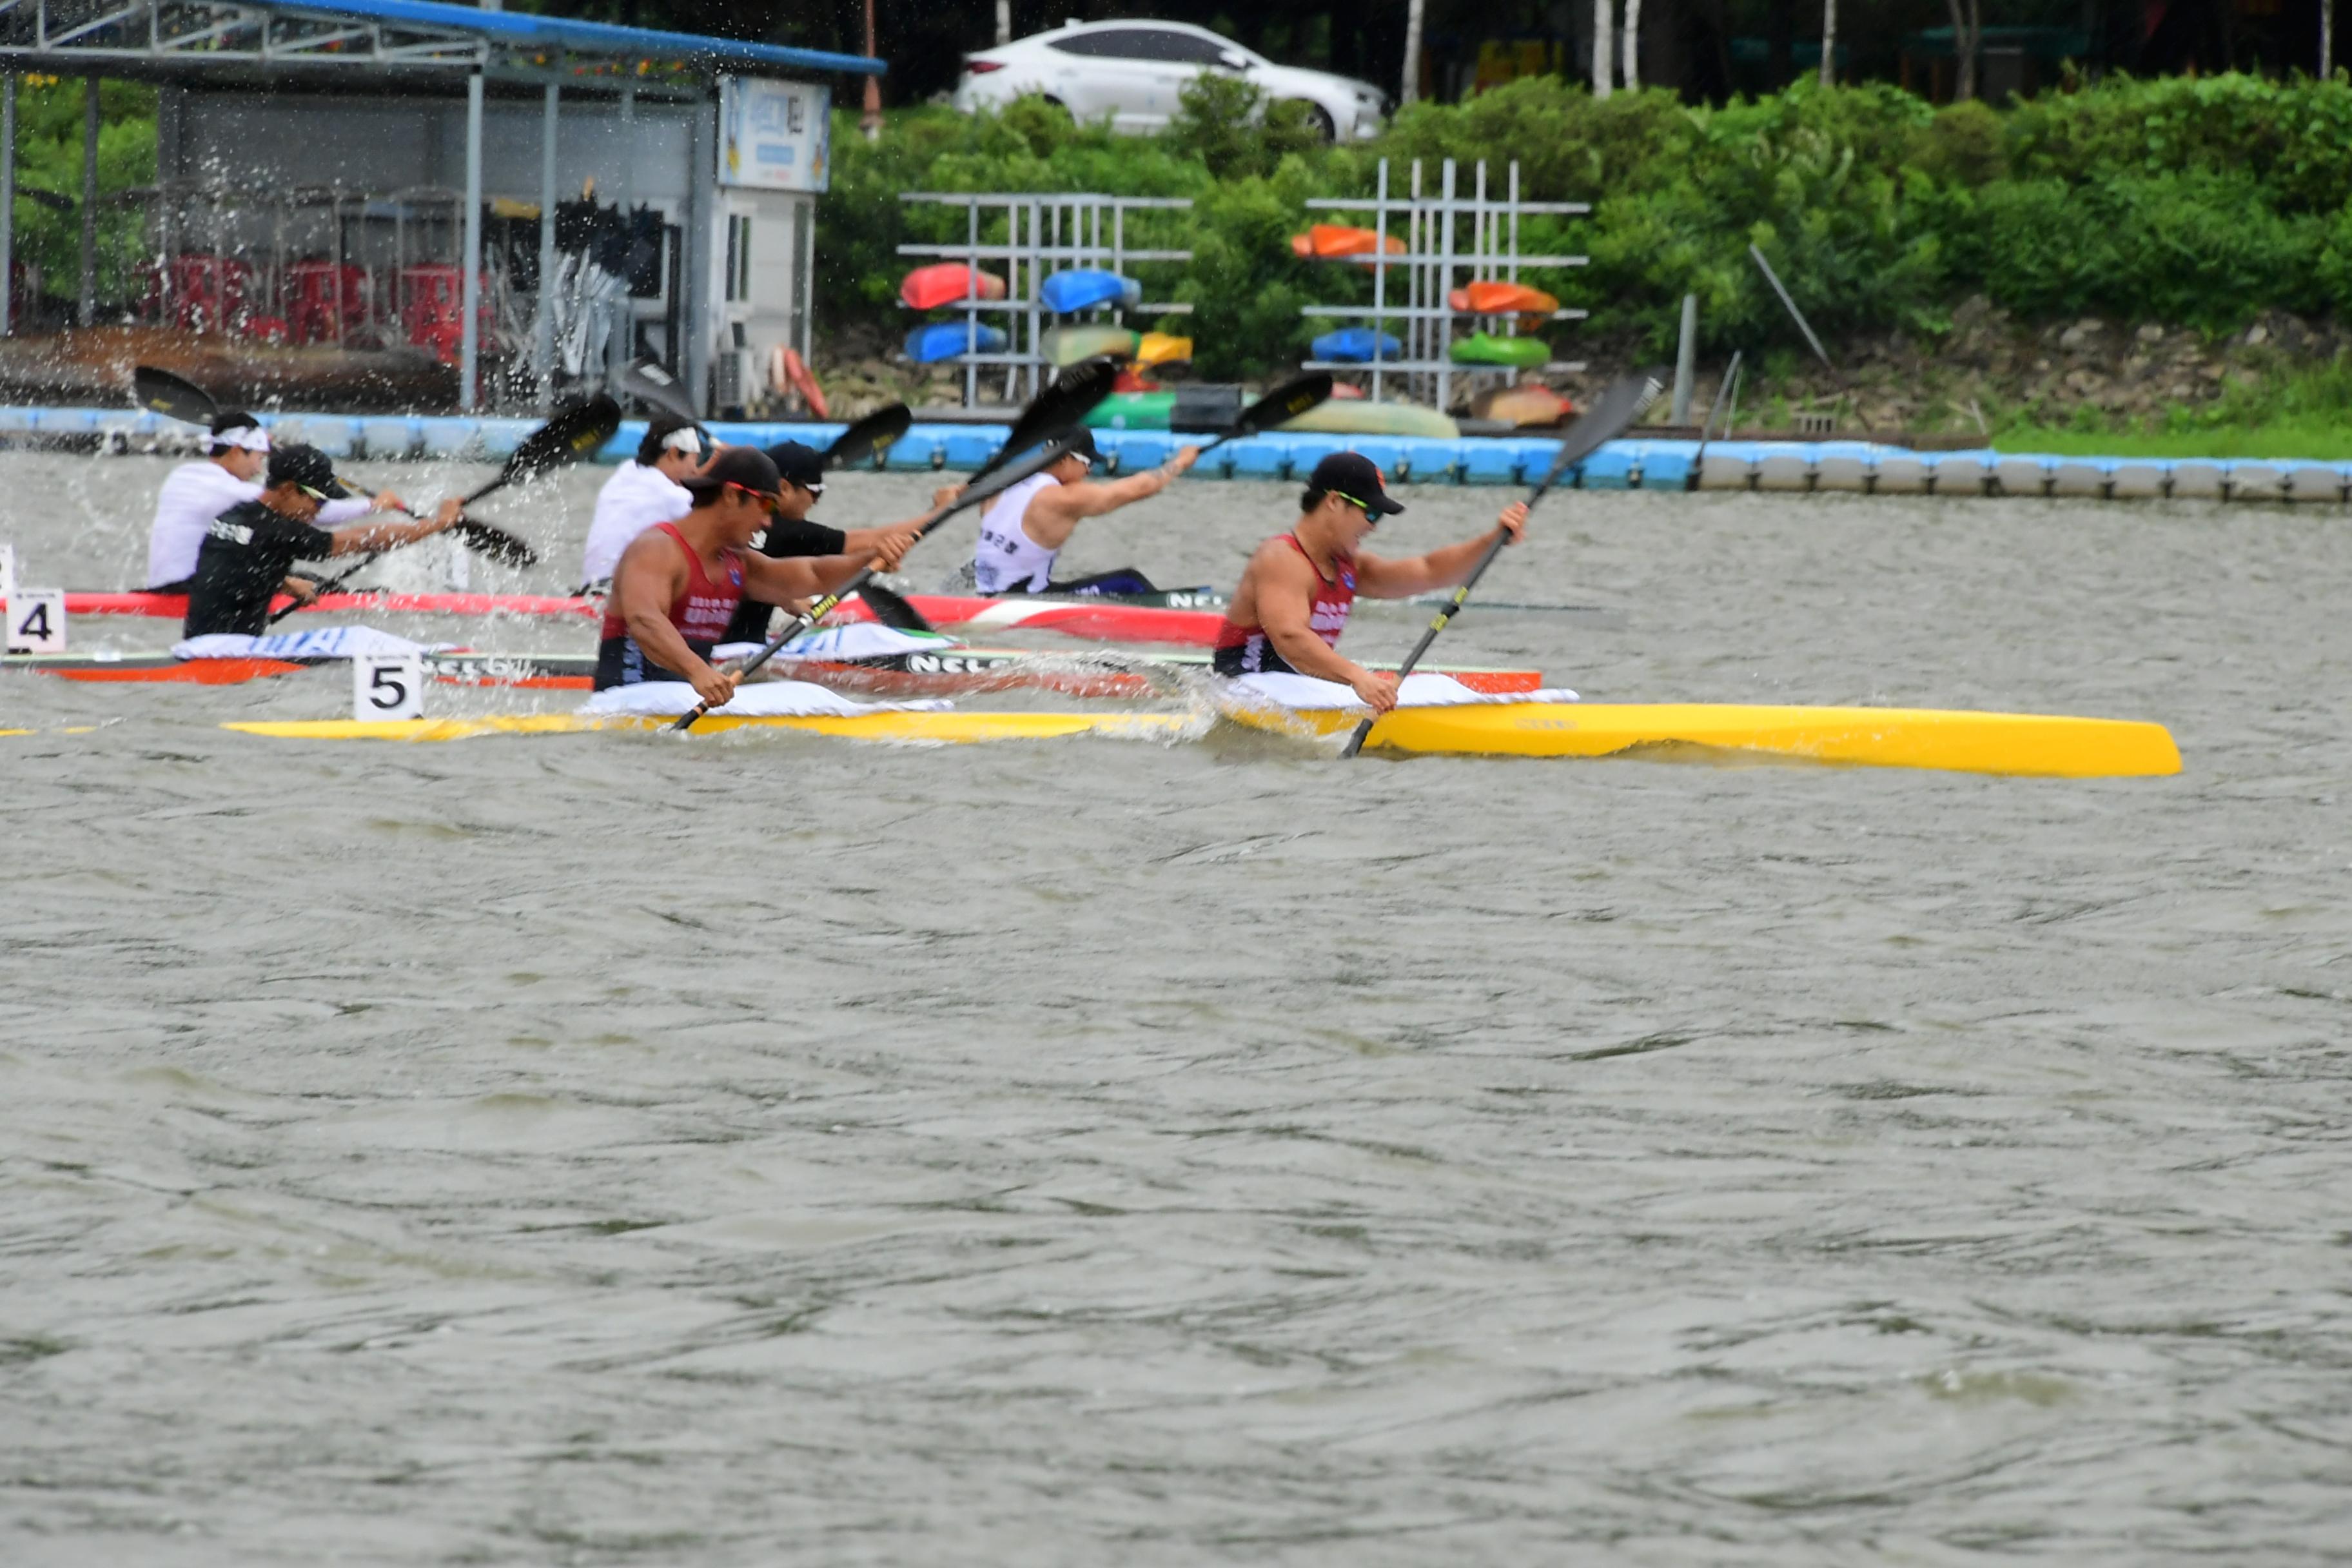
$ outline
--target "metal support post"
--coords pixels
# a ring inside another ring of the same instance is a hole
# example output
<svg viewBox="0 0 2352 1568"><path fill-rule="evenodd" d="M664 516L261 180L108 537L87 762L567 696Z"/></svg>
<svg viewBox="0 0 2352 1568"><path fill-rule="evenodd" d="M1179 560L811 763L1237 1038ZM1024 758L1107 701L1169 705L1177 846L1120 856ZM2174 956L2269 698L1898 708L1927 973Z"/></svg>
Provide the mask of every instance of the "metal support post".
<svg viewBox="0 0 2352 1568"><path fill-rule="evenodd" d="M478 70L467 78L467 121L465 160L465 206L461 263L460 412L474 413L480 402L478 377L481 343L479 340L480 272L482 262L482 150L485 80Z"/></svg>
<svg viewBox="0 0 2352 1568"><path fill-rule="evenodd" d="M100 79L92 75L85 79L85 109L83 180L79 268L79 321L83 327L94 326L96 314L98 156L100 122Z"/></svg>
<svg viewBox="0 0 2352 1568"><path fill-rule="evenodd" d="M619 124L621 139L619 189L616 201L629 242L625 257L634 255L635 232L634 228L636 95L634 86L623 86L619 97ZM635 358L635 300L625 277L623 289L612 307L614 316L607 340L607 374L616 379L623 368ZM624 271L629 270L625 258Z"/></svg>
<svg viewBox="0 0 2352 1568"><path fill-rule="evenodd" d="M551 415L554 407L556 363L553 312L556 264L555 217L560 87L552 82L545 85L543 100L539 254L539 288L535 328L535 353L539 363L539 397L543 411Z"/></svg>
<svg viewBox="0 0 2352 1568"><path fill-rule="evenodd" d="M1685 293L1682 304L1679 340L1672 399L1670 422L1677 426L1688 425L1695 376L1696 338L1697 321L1697 300L1695 293Z"/></svg>
<svg viewBox="0 0 2352 1568"><path fill-rule="evenodd" d="M18 75L12 71L0 78L0 336L12 335L14 328L14 209L16 187Z"/></svg>

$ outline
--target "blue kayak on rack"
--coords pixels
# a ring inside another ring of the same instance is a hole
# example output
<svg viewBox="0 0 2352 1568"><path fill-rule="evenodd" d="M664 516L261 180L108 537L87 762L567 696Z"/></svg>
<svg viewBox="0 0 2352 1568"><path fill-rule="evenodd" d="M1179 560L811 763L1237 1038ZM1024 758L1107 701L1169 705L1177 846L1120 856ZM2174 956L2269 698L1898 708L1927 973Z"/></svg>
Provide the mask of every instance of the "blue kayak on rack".
<svg viewBox="0 0 2352 1568"><path fill-rule="evenodd" d="M917 328L907 338L904 349L908 359L919 363L936 363L963 356L973 350L975 332L963 322L938 322ZM1008 341L1005 331L998 328L982 324L976 328L977 353L996 354L1005 350Z"/></svg>
<svg viewBox="0 0 2352 1568"><path fill-rule="evenodd" d="M1040 299L1053 311L1066 313L1103 305L1131 307L1140 302L1140 283L1104 269L1080 268L1062 271L1046 278L1040 287Z"/></svg>
<svg viewBox="0 0 2352 1568"><path fill-rule="evenodd" d="M1370 328L1350 327L1315 337L1311 346L1314 357L1321 361L1359 363L1402 357L1402 342L1394 335L1376 333Z"/></svg>

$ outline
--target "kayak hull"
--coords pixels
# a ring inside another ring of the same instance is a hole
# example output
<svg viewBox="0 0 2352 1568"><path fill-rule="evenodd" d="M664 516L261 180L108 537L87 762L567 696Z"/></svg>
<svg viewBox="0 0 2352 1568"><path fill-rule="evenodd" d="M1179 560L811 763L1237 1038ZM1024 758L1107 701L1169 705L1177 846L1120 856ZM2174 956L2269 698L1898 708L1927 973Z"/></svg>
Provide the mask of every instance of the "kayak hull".
<svg viewBox="0 0 2352 1568"><path fill-rule="evenodd" d="M1459 426L1454 419L1435 409L1416 405L1369 400L1328 401L1277 426L1280 431L1432 437L1444 439L1459 437Z"/></svg>
<svg viewBox="0 0 2352 1568"><path fill-rule="evenodd" d="M2155 723L2049 715L1877 708L1675 704L1508 703L1400 710L1375 722L1366 748L1423 754L1597 757L1647 751L1670 759L1678 752L1748 753L1834 764L1896 767L2022 776L2074 777L2169 776L2180 772L2179 755L2168 730ZM1322 735L1346 734L1361 721L1360 711L1283 711L1233 714L1252 727Z"/></svg>
<svg viewBox="0 0 2352 1568"><path fill-rule="evenodd" d="M574 596L474 594L327 594L301 613L325 613L341 611L388 611L462 616L602 616L602 601ZM119 593L68 593L68 615L132 616L184 620L187 605L185 595L134 592ZM282 595L273 604L283 609L289 602Z"/></svg>
<svg viewBox="0 0 2352 1568"><path fill-rule="evenodd" d="M1564 757L1647 756L1664 760L1768 755L1819 763L2068 778L2170 776L2179 772L2179 756L2168 731L2158 724L2061 716L1905 710L1685 704L1611 705L1509 703L1405 710L1381 718L1367 743L1373 749L1423 755ZM844 717L707 717L694 727L698 734L757 729L899 744L957 744L1089 736L1172 743L1202 733L1202 721L1190 715L951 711L887 711ZM666 731L670 719L545 714L392 721L315 721L236 722L223 728L278 739L443 742L495 734L561 734ZM1234 714L1250 728L1333 739L1353 728L1360 714L1333 710Z"/></svg>
<svg viewBox="0 0 2352 1568"><path fill-rule="evenodd" d="M961 301L1002 301L1007 293L1004 279L959 263L940 263L913 269L902 281L899 293L902 302L911 309L927 310Z"/></svg>

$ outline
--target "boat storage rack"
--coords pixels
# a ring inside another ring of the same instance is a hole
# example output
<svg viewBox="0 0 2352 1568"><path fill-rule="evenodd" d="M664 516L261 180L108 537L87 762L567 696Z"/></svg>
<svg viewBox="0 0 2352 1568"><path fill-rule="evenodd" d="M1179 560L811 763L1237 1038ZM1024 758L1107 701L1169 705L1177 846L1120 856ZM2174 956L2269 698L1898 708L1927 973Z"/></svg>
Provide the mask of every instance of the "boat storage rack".
<svg viewBox="0 0 2352 1568"><path fill-rule="evenodd" d="M1459 327L1475 331L1482 320L1474 311L1454 309L1449 297L1468 281L1519 282L1521 268L1570 268L1589 265L1584 255L1521 255L1520 221L1529 216L1583 216L1591 210L1586 203L1542 203L1522 200L1518 161L1509 163L1504 195L1489 197L1486 163L1476 163L1469 195L1459 192L1455 160L1443 160L1435 195L1424 195L1423 161L1412 161L1408 193L1393 194L1388 158L1378 163L1375 195L1368 198L1314 198L1305 204L1309 209L1367 216L1378 238L1372 253L1330 259L1372 268L1372 299L1369 305L1311 305L1301 308L1307 318L1338 318L1368 323L1377 341L1391 322L1401 327L1402 354L1360 361L1308 360L1304 369L1370 374L1370 396L1380 400L1385 378L1402 379L1407 398L1444 411L1451 406L1454 379L1517 381L1517 368L1469 365L1448 357ZM1582 361L1551 361L1539 368L1552 374L1577 374L1586 368ZM1504 336L1517 336L1519 323L1515 316L1496 319L1488 328ZM1565 308L1550 313L1555 321L1582 320L1588 311ZM1402 252L1389 252L1391 235L1403 241ZM1402 273L1401 292L1391 279L1391 272Z"/></svg>
<svg viewBox="0 0 2352 1568"><path fill-rule="evenodd" d="M1044 387L1056 372L1043 355L1043 338L1057 319L1041 297L1042 283L1055 272L1076 268L1102 268L1125 277L1129 265L1190 262L1191 250L1139 246L1129 241L1129 224L1131 214L1190 210L1190 198L1117 196L1092 193L956 193L907 192L900 200L964 208L965 237L958 243L898 245L899 256L962 264L978 271L1003 270L1007 289L1004 300L961 299L938 308L962 311L976 347L949 362L963 368L963 403L970 407L981 401L982 370L1003 369L1002 403L1025 402ZM987 314L1003 318L1009 342L1001 353L976 353L979 327ZM1191 313L1190 303L1160 303L1126 308L1144 316ZM1101 306L1112 322L1122 322L1126 310Z"/></svg>

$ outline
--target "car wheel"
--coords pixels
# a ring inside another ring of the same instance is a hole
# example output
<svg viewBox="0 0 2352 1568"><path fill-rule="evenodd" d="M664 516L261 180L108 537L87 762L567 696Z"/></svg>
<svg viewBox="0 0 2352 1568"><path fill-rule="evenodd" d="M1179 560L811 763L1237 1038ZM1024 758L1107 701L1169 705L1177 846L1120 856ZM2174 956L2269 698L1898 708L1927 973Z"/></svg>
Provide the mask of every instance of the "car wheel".
<svg viewBox="0 0 2352 1568"><path fill-rule="evenodd" d="M1330 113L1320 105L1308 101L1301 101L1299 106L1303 111L1304 121L1320 142L1328 144L1336 142L1337 136L1335 122Z"/></svg>

